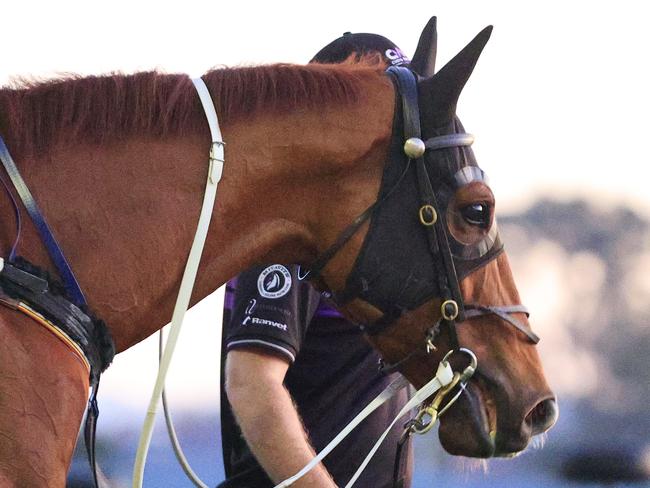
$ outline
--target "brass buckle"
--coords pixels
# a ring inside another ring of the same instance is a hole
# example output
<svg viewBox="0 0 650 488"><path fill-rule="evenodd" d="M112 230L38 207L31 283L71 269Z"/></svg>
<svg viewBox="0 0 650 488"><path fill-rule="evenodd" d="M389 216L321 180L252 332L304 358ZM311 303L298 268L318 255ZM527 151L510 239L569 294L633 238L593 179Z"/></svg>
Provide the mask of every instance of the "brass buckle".
<svg viewBox="0 0 650 488"><path fill-rule="evenodd" d="M217 156L216 151L217 153L217 147L225 147L226 143L222 141L213 141L210 148L209 159L212 161L218 161L224 163L224 160L218 157Z"/></svg>
<svg viewBox="0 0 650 488"><path fill-rule="evenodd" d="M458 317L459 311L458 303L453 300L449 299L444 301L441 305L441 314L444 319L448 321L453 321ZM451 313L447 313L447 306L451 306Z"/></svg>
<svg viewBox="0 0 650 488"><path fill-rule="evenodd" d="M427 226L433 226L436 222L438 218L437 212L433 206L429 204L427 204L420 207L419 212L419 218L422 225ZM430 212L431 218L427 219L425 216L425 211Z"/></svg>
<svg viewBox="0 0 650 488"><path fill-rule="evenodd" d="M475 372L477 367L477 359L474 353L470 350L462 347L459 351L466 353L470 356L470 364L461 372L455 372L451 382L439 390L430 404L425 407L421 407L416 416L411 422L411 426L407 428L411 433L424 434L428 432L432 429L436 422L457 400L464 389L467 382ZM460 389L440 411L441 404L446 395L457 385L460 385ZM447 353L441 362L445 362L453 352L453 350Z"/></svg>
<svg viewBox="0 0 650 488"><path fill-rule="evenodd" d="M461 373L455 372L451 382L438 391L433 400L429 405L420 409L415 418L412 427L412 431L417 434L424 434L430 431L440 416L439 411L441 403L445 397L460 381L461 377Z"/></svg>

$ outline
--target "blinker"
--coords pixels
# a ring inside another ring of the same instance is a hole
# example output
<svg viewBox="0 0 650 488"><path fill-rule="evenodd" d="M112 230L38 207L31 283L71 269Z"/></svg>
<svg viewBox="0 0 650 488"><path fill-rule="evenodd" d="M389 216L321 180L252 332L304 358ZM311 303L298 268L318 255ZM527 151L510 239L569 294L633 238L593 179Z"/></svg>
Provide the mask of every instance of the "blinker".
<svg viewBox="0 0 650 488"><path fill-rule="evenodd" d="M307 274L301 277L316 278L328 262L366 220L371 220L362 246L342 291L333 294L333 298L340 306L358 298L368 303L384 313L380 319L364 327L366 333L375 335L388 327L406 311L414 310L431 298L442 298L441 315L450 326L452 341L456 343L453 322L464 318L464 305L458 280L497 256L503 246L494 246L494 239L466 242L458 241L449 228L449 203L458 188L476 180L484 181L484 173L476 166L471 151L440 151L449 148L461 148L471 145L473 139L455 118L450 133L435 135L423 141L421 133L416 76L405 68L392 67L388 69L401 99L401 110L396 110L389 156L390 165L386 163L377 201L369 207L346 228L332 245L318 257ZM418 209L418 217L404 218L404 209Z"/></svg>

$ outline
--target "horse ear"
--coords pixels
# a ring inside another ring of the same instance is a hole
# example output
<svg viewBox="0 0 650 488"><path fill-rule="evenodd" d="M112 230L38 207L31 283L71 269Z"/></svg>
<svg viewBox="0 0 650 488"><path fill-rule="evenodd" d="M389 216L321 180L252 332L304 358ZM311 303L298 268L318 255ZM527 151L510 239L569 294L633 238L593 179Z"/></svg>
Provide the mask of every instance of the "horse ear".
<svg viewBox="0 0 650 488"><path fill-rule="evenodd" d="M435 71L435 65L437 49L437 35L436 24L437 20L434 15L427 23L422 32L414 55L410 64L410 68L422 77L428 78L434 75Z"/></svg>
<svg viewBox="0 0 650 488"><path fill-rule="evenodd" d="M422 81L419 88L422 98L421 109L424 120L437 121L441 123L446 123L454 116L458 99L461 92L473 70L492 32L492 26L488 26L479 33L466 47L451 60L435 75Z"/></svg>

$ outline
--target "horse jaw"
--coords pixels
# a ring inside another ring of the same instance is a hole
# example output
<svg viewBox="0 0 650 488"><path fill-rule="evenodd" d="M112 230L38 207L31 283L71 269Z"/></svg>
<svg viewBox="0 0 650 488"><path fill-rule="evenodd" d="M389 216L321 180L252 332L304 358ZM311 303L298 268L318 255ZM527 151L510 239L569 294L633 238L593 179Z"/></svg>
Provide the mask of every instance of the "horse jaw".
<svg viewBox="0 0 650 488"><path fill-rule="evenodd" d="M442 447L450 454L454 455L478 458L489 458L494 456L496 448L494 438L490 433L495 431L495 415L487 406L487 402L483 400L484 396L476 382L470 382L454 405L440 420L440 425L438 433Z"/></svg>

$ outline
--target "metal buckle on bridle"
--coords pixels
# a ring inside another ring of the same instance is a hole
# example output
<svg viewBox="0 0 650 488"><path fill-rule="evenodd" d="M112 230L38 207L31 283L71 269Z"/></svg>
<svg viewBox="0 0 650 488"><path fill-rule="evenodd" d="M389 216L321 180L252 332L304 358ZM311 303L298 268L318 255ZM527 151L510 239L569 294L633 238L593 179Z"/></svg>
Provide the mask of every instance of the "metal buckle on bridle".
<svg viewBox="0 0 650 488"><path fill-rule="evenodd" d="M433 206L429 204L427 204L420 207L419 212L419 219L422 225L427 226L433 226L436 222L438 218L437 212Z"/></svg>
<svg viewBox="0 0 650 488"><path fill-rule="evenodd" d="M431 430L437 421L456 401L465 388L467 382L475 372L477 367L477 359L474 353L468 349L460 347L459 352L464 352L470 356L470 364L461 372L455 372L452 381L447 385L439 390L429 404L421 407L416 416L407 424L406 433L425 434ZM456 386L460 386L458 391L441 410L440 407L445 398ZM454 350L450 350L444 357L441 363L445 363L449 357L453 354Z"/></svg>
<svg viewBox="0 0 650 488"><path fill-rule="evenodd" d="M435 336L432 334L427 334L426 341L426 350L427 354L437 350L437 348L434 343Z"/></svg>
<svg viewBox="0 0 650 488"><path fill-rule="evenodd" d="M444 319L448 321L453 321L458 317L459 313L459 308L458 304L455 300L449 299L444 301L441 305L441 314Z"/></svg>
<svg viewBox="0 0 650 488"><path fill-rule="evenodd" d="M208 171L210 183L217 184L220 180L223 174L224 156L224 148L226 143L222 141L213 141L209 153L209 166Z"/></svg>

